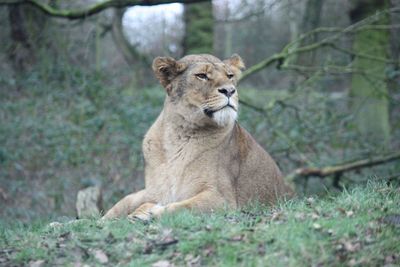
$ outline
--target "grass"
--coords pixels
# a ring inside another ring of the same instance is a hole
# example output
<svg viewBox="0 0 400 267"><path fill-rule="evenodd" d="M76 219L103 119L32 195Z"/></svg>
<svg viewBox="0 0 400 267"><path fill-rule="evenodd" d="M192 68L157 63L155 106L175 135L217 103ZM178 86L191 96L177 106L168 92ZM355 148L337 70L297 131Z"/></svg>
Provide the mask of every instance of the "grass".
<svg viewBox="0 0 400 267"><path fill-rule="evenodd" d="M202 265L215 266L367 266L400 265L400 229L399 225L400 203L400 188L376 182L369 182L367 186L358 187L334 197L297 199L279 205L272 209L266 209L262 207L249 207L240 211L223 211L211 214L199 214L183 211L148 223L136 222L132 223L125 219L112 221L88 220L61 223L50 226L47 222L25 225L2 226L0 232L0 265L15 266L32 264L73 266L79 264L117 266L198 266Z"/></svg>

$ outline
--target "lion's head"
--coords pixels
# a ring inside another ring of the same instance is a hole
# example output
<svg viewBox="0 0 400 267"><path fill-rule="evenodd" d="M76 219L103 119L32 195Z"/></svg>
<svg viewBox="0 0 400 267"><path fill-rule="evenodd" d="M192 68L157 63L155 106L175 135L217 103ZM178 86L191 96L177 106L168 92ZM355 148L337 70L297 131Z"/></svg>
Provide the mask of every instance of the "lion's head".
<svg viewBox="0 0 400 267"><path fill-rule="evenodd" d="M240 74L244 67L242 59L236 54L230 58L223 61L211 55L204 54L200 55L192 55L186 56L179 60L176 60L170 57L157 57L153 62L153 69L157 78L166 90L167 94L167 104L172 106L171 111L176 113L198 126L213 125L220 127L226 126L234 122L237 118L238 106L238 95L236 85Z"/></svg>

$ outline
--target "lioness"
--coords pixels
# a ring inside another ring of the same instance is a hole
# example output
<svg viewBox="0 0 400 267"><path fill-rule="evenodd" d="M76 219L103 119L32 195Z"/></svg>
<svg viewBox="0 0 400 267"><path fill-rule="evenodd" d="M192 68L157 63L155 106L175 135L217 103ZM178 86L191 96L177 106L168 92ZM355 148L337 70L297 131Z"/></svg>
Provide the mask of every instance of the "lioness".
<svg viewBox="0 0 400 267"><path fill-rule="evenodd" d="M269 204L275 203L278 198L292 194L291 189L285 185L280 170L270 156L236 121L238 109L238 95L236 86L240 73L245 68L242 60L237 54L223 61L211 55L203 54L186 56L177 61L169 57L157 57L153 62L153 70L167 93L162 111L145 136L143 143L143 150L145 162L145 189L127 196L121 200L105 214L104 218L112 218L127 216L148 220L153 216L157 217L166 212L172 212L183 208L201 211L210 211L224 207L236 208L253 201Z"/></svg>

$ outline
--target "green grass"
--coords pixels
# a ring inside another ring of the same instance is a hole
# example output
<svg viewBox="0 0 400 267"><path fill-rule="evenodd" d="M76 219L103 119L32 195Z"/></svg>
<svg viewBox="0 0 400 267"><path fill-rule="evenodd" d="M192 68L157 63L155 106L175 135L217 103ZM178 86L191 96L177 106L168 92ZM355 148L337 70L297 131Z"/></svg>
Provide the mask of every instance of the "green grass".
<svg viewBox="0 0 400 267"><path fill-rule="evenodd" d="M0 265L24 265L42 261L47 266L59 265L72 266L76 263L93 265L124 266L150 266L162 260L178 266L323 266L381 266L385 264L400 265L400 229L399 225L400 203L400 189L377 182L370 182L367 186L359 187L342 193L335 197L298 199L283 203L272 209L257 207L249 207L241 211L227 211L210 214L198 214L185 211L165 216L160 219L147 224L140 222L133 223L126 220L103 221L97 220L81 220L52 227L45 223L22 225L2 226L0 232Z"/></svg>

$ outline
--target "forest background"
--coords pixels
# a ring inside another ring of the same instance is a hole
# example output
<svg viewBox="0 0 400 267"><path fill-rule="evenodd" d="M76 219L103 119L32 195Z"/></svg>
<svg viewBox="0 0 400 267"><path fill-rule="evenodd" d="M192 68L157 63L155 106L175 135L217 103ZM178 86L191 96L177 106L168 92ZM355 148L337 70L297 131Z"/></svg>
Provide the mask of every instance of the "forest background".
<svg viewBox="0 0 400 267"><path fill-rule="evenodd" d="M324 0L286 0L142 1L136 0L80 1L0 0L0 215L3 221L19 220L27 222L40 218L75 217L76 194L81 189L95 184L102 187L105 210L125 194L143 188L143 162L141 144L143 136L162 108L164 93L151 72L151 60L160 55L178 58L190 53L210 53L224 59L235 53L240 54L247 66L239 86L241 102L239 121L275 159L289 181L294 183L299 195L332 194L373 179L398 185L400 170L400 9L399 0Z"/></svg>

